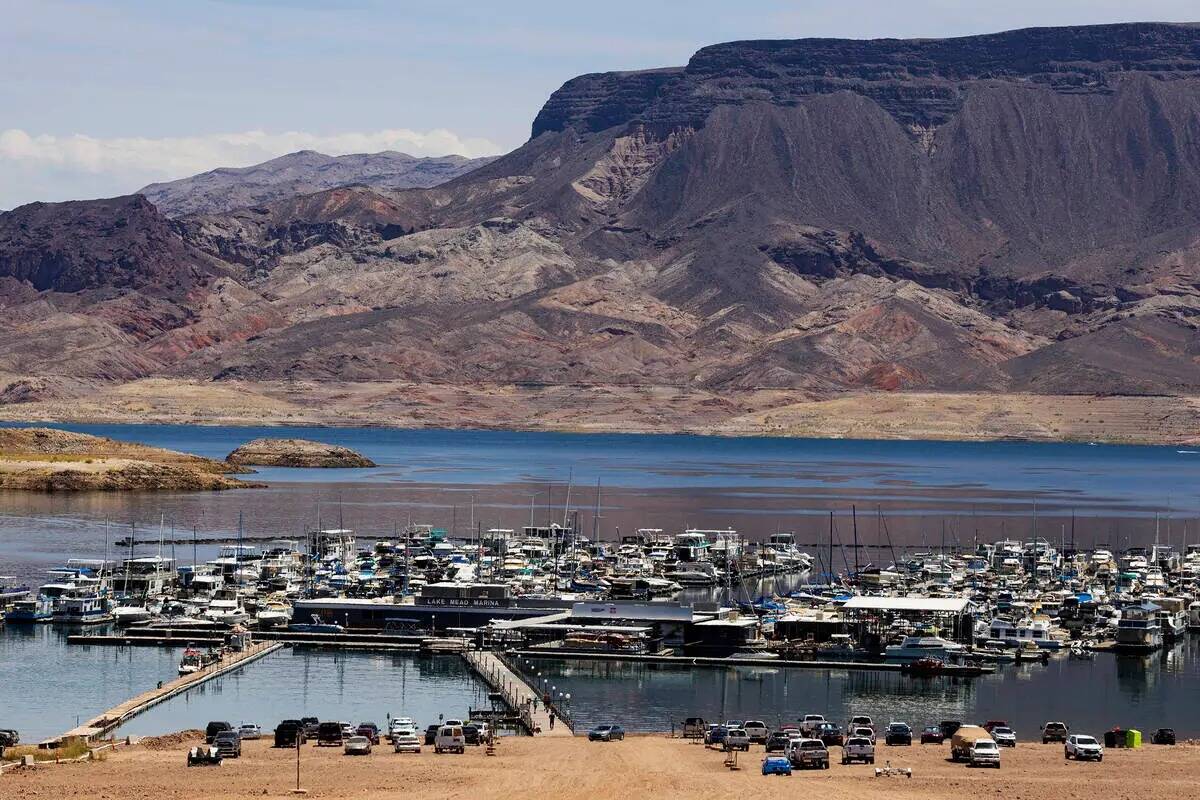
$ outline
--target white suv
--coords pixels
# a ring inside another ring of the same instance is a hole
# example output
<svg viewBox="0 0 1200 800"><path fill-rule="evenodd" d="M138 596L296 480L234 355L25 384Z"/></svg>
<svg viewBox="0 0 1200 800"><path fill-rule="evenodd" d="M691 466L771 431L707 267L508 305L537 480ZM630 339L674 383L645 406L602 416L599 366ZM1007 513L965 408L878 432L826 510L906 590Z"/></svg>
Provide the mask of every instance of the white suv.
<svg viewBox="0 0 1200 800"><path fill-rule="evenodd" d="M977 739L968 751L968 766L974 767L979 766L986 766L1000 768L1000 753L999 746L991 739Z"/></svg>
<svg viewBox="0 0 1200 800"><path fill-rule="evenodd" d="M1064 759L1088 760L1103 761L1103 748L1094 737L1085 735L1070 735L1064 745Z"/></svg>

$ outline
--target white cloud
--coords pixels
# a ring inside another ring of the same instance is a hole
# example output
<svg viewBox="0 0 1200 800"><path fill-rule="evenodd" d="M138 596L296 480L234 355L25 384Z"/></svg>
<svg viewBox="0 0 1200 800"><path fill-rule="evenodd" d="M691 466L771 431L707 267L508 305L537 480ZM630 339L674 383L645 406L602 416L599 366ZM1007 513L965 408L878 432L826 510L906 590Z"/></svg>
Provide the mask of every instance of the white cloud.
<svg viewBox="0 0 1200 800"><path fill-rule="evenodd" d="M463 137L442 128L424 132L405 129L319 134L296 131L277 133L257 131L160 138L128 137L101 138L80 134L66 136L32 135L21 129L0 130L0 209L38 200L53 201L130 193L151 182L176 179L215 168L247 166L299 150L310 149L333 155L396 150L423 157L456 154L472 157L500 154L504 149L487 139Z"/></svg>

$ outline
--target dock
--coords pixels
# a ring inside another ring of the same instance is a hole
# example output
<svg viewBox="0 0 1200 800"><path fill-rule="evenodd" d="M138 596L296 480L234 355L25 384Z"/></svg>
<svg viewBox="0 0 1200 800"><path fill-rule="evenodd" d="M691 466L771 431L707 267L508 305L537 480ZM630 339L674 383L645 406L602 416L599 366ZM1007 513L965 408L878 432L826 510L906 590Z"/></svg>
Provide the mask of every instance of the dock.
<svg viewBox="0 0 1200 800"><path fill-rule="evenodd" d="M492 651L467 650L462 654L467 663L473 670L493 691L501 696L506 704L520 717L522 724L533 736L573 736L568 720L558 718L555 727L551 729L549 714L537 691L509 667Z"/></svg>
<svg viewBox="0 0 1200 800"><path fill-rule="evenodd" d="M136 696L72 729L60 737L42 742L41 746L52 747L75 738L90 741L105 735L136 716L165 701L219 676L232 672L283 647L279 642L258 642L241 651L228 654L210 666L194 673L182 676Z"/></svg>
<svg viewBox="0 0 1200 800"><path fill-rule="evenodd" d="M632 653L619 653L604 651L567 650L547 647L518 650L514 654L522 657L535 658L594 660L658 664L683 666L728 667L743 666L747 667L888 672L904 672L903 664L893 662L798 660L775 658L680 656L675 655ZM947 664L936 677L974 677L995 672L995 667L988 665L965 665Z"/></svg>

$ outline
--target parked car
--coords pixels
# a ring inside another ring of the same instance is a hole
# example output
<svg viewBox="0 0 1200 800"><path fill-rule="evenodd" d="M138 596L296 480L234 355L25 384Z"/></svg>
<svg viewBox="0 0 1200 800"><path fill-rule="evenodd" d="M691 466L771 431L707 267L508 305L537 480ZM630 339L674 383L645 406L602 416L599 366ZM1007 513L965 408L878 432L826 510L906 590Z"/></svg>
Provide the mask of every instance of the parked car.
<svg viewBox="0 0 1200 800"><path fill-rule="evenodd" d="M212 744L216 736L221 732L233 730L232 726L229 722L219 721L211 721L206 725L205 736L205 740L206 744Z"/></svg>
<svg viewBox="0 0 1200 800"><path fill-rule="evenodd" d="M451 752L460 754L464 753L466 744L465 736L461 725L450 725L444 724L438 728L434 744L436 753Z"/></svg>
<svg viewBox="0 0 1200 800"><path fill-rule="evenodd" d="M1053 722L1046 722L1042 727L1042 743L1045 744L1052 742L1067 742L1069 727L1065 723L1052 721Z"/></svg>
<svg viewBox="0 0 1200 800"><path fill-rule="evenodd" d="M876 734L874 729L870 727L860 726L861 727L852 728L849 733L850 736L863 737L869 738L872 742L876 742Z"/></svg>
<svg viewBox="0 0 1200 800"><path fill-rule="evenodd" d="M214 738L212 745L216 747L219 753L222 758L236 758L241 756L241 739L237 732L232 730L226 730L218 733Z"/></svg>
<svg viewBox="0 0 1200 800"><path fill-rule="evenodd" d="M345 738L341 722L321 722L318 729L317 742L317 746L341 746Z"/></svg>
<svg viewBox="0 0 1200 800"><path fill-rule="evenodd" d="M304 744L306 740L304 726L301 720L284 720L274 729L274 747L289 748Z"/></svg>
<svg viewBox="0 0 1200 800"><path fill-rule="evenodd" d="M378 725L372 722L362 722L357 727L355 731L355 735L364 736L371 740L372 745L378 745L380 741L380 731Z"/></svg>
<svg viewBox="0 0 1200 800"><path fill-rule="evenodd" d="M416 734L410 731L403 731L393 734L392 739L393 748L395 753L409 752L416 753L421 753L421 743Z"/></svg>
<svg viewBox="0 0 1200 800"><path fill-rule="evenodd" d="M726 720L723 725L726 729L743 728L745 724L740 720Z"/></svg>
<svg viewBox="0 0 1200 800"><path fill-rule="evenodd" d="M304 730L305 739L314 739L317 737L320 725L320 720L316 717L302 717L301 720Z"/></svg>
<svg viewBox="0 0 1200 800"><path fill-rule="evenodd" d="M827 722L818 726L812 737L821 739L828 747L843 745L845 738L841 728L835 723Z"/></svg>
<svg viewBox="0 0 1200 800"><path fill-rule="evenodd" d="M970 747L968 753L968 765L972 767L986 766L1000 768L1000 754L999 747L995 741L989 738L987 739L977 739Z"/></svg>
<svg viewBox="0 0 1200 800"><path fill-rule="evenodd" d="M19 745L20 737L18 731L14 729L0 729L0 747L12 747Z"/></svg>
<svg viewBox="0 0 1200 800"><path fill-rule="evenodd" d="M354 735L345 740L343 748L345 755L369 755L372 751L372 740L368 737L364 735Z"/></svg>
<svg viewBox="0 0 1200 800"><path fill-rule="evenodd" d="M786 731L775 731L769 735L765 744L765 749L766 753L785 752L790 739Z"/></svg>
<svg viewBox="0 0 1200 800"><path fill-rule="evenodd" d="M862 727L866 727L874 730L875 727L872 718L868 715L858 715L852 717L847 727L850 729Z"/></svg>
<svg viewBox="0 0 1200 800"><path fill-rule="evenodd" d="M716 745L723 744L727 729L720 725L710 725L706 733L704 741L705 745Z"/></svg>
<svg viewBox="0 0 1200 800"><path fill-rule="evenodd" d="M436 737L440 728L440 724L431 724L426 729L424 737L424 744L430 746L435 745Z"/></svg>
<svg viewBox="0 0 1200 800"><path fill-rule="evenodd" d="M469 723L462 726L464 740L467 745L474 746L480 746L482 739L480 728L476 725Z"/></svg>
<svg viewBox="0 0 1200 800"><path fill-rule="evenodd" d="M1005 725L1000 725L991 729L991 733L993 738L999 746L1006 747L1015 747L1017 743L1017 736L1012 728Z"/></svg>
<svg viewBox="0 0 1200 800"><path fill-rule="evenodd" d="M829 769L829 751L821 740L809 738L793 742L789 751L789 759L794 767L802 769L808 768Z"/></svg>
<svg viewBox="0 0 1200 800"><path fill-rule="evenodd" d="M810 736L816 729L820 725L827 721L822 714L806 714L800 721L800 729L806 736Z"/></svg>
<svg viewBox="0 0 1200 800"><path fill-rule="evenodd" d="M981 727L972 725L963 725L957 729L951 738L951 757L953 761L969 760L971 747L979 740L984 739L992 741L989 733Z"/></svg>
<svg viewBox="0 0 1200 800"><path fill-rule="evenodd" d="M945 741L945 737L939 725L929 725L924 728L919 739L921 744L929 744L927 743L941 744Z"/></svg>
<svg viewBox="0 0 1200 800"><path fill-rule="evenodd" d="M842 748L841 763L848 764L857 761L873 765L875 758L875 747L873 742L865 737L850 737Z"/></svg>
<svg viewBox="0 0 1200 800"><path fill-rule="evenodd" d="M751 742L749 735L744 728L731 728L727 730L724 740L722 743L726 751L738 750L749 751Z"/></svg>
<svg viewBox="0 0 1200 800"><path fill-rule="evenodd" d="M239 726L238 731L240 737L243 741L248 740L257 740L261 738L261 729L258 725L250 723L244 723Z"/></svg>
<svg viewBox="0 0 1200 800"><path fill-rule="evenodd" d="M1176 745L1176 735L1174 729L1168 728L1158 728L1151 737L1152 744L1161 745Z"/></svg>
<svg viewBox="0 0 1200 800"><path fill-rule="evenodd" d="M762 775L783 775L790 776L792 773L792 766L790 762L786 757L774 756L768 756L763 759L762 766Z"/></svg>
<svg viewBox="0 0 1200 800"><path fill-rule="evenodd" d="M1099 741L1090 735L1069 735L1064 744L1064 757L1068 760L1073 758L1077 760L1094 760L1098 762L1103 761L1103 749Z"/></svg>
<svg viewBox="0 0 1200 800"><path fill-rule="evenodd" d="M588 732L588 740L609 742L624 739L624 730L620 725L612 724L603 724L595 727Z"/></svg>
<svg viewBox="0 0 1200 800"><path fill-rule="evenodd" d="M349 738L352 736L356 735L356 726L349 722L341 721L340 724L342 731L343 739Z"/></svg>
<svg viewBox="0 0 1200 800"><path fill-rule="evenodd" d="M912 743L912 729L907 723L901 722L893 722L889 724L885 734L885 745L890 746L910 746Z"/></svg>
<svg viewBox="0 0 1200 800"><path fill-rule="evenodd" d="M220 766L222 759L217 747L210 745L192 747L188 752L187 759L187 767L200 766Z"/></svg>
<svg viewBox="0 0 1200 800"><path fill-rule="evenodd" d="M747 720L742 726L749 736L752 743L759 744L765 744L769 734L769 729L765 722L758 720Z"/></svg>
<svg viewBox="0 0 1200 800"><path fill-rule="evenodd" d="M416 734L418 729L414 721L408 717L397 717L390 720L388 733L391 738L397 734L402 733L411 733Z"/></svg>
<svg viewBox="0 0 1200 800"><path fill-rule="evenodd" d="M997 727L1008 727L1008 722L1001 720L988 720L981 726L990 733Z"/></svg>
<svg viewBox="0 0 1200 800"><path fill-rule="evenodd" d="M682 734L685 739L704 739L707 731L707 725L704 719L700 717L690 717L684 720Z"/></svg>
<svg viewBox="0 0 1200 800"><path fill-rule="evenodd" d="M964 724L960 721L954 720L944 720L939 723L939 727L943 735L944 739L953 737L954 733Z"/></svg>

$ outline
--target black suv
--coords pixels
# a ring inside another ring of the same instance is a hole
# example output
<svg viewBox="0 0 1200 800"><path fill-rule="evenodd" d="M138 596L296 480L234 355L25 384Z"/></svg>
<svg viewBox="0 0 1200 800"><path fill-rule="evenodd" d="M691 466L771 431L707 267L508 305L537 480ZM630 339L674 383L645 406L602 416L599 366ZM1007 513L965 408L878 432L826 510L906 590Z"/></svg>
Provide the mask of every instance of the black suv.
<svg viewBox="0 0 1200 800"><path fill-rule="evenodd" d="M18 731L14 729L0 729L0 748L5 747L12 747L19 744L20 739Z"/></svg>
<svg viewBox="0 0 1200 800"><path fill-rule="evenodd" d="M340 722L323 722L319 724L317 746L327 745L336 746L341 746L343 742L343 728Z"/></svg>
<svg viewBox="0 0 1200 800"><path fill-rule="evenodd" d="M304 744L306 740L304 725L301 720L284 720L274 729L274 746L282 748L289 748Z"/></svg>
<svg viewBox="0 0 1200 800"><path fill-rule="evenodd" d="M768 738L765 744L765 750L767 753L776 752L782 752L786 751L789 740L789 736L783 731L774 731Z"/></svg>
<svg viewBox="0 0 1200 800"><path fill-rule="evenodd" d="M885 744L889 746L902 745L912 745L912 729L908 724L901 722L894 722L888 725L885 737Z"/></svg>
<svg viewBox="0 0 1200 800"><path fill-rule="evenodd" d="M206 725L205 736L206 744L213 744L216 736L220 733L233 730L233 726L228 721L211 721Z"/></svg>
<svg viewBox="0 0 1200 800"><path fill-rule="evenodd" d="M435 745L437 734L441 726L440 724L432 724L427 727L424 738L424 745L431 746Z"/></svg>
<svg viewBox="0 0 1200 800"><path fill-rule="evenodd" d="M320 723L318 717L302 717L300 720L303 726L304 734L306 739L315 739L318 735Z"/></svg>

